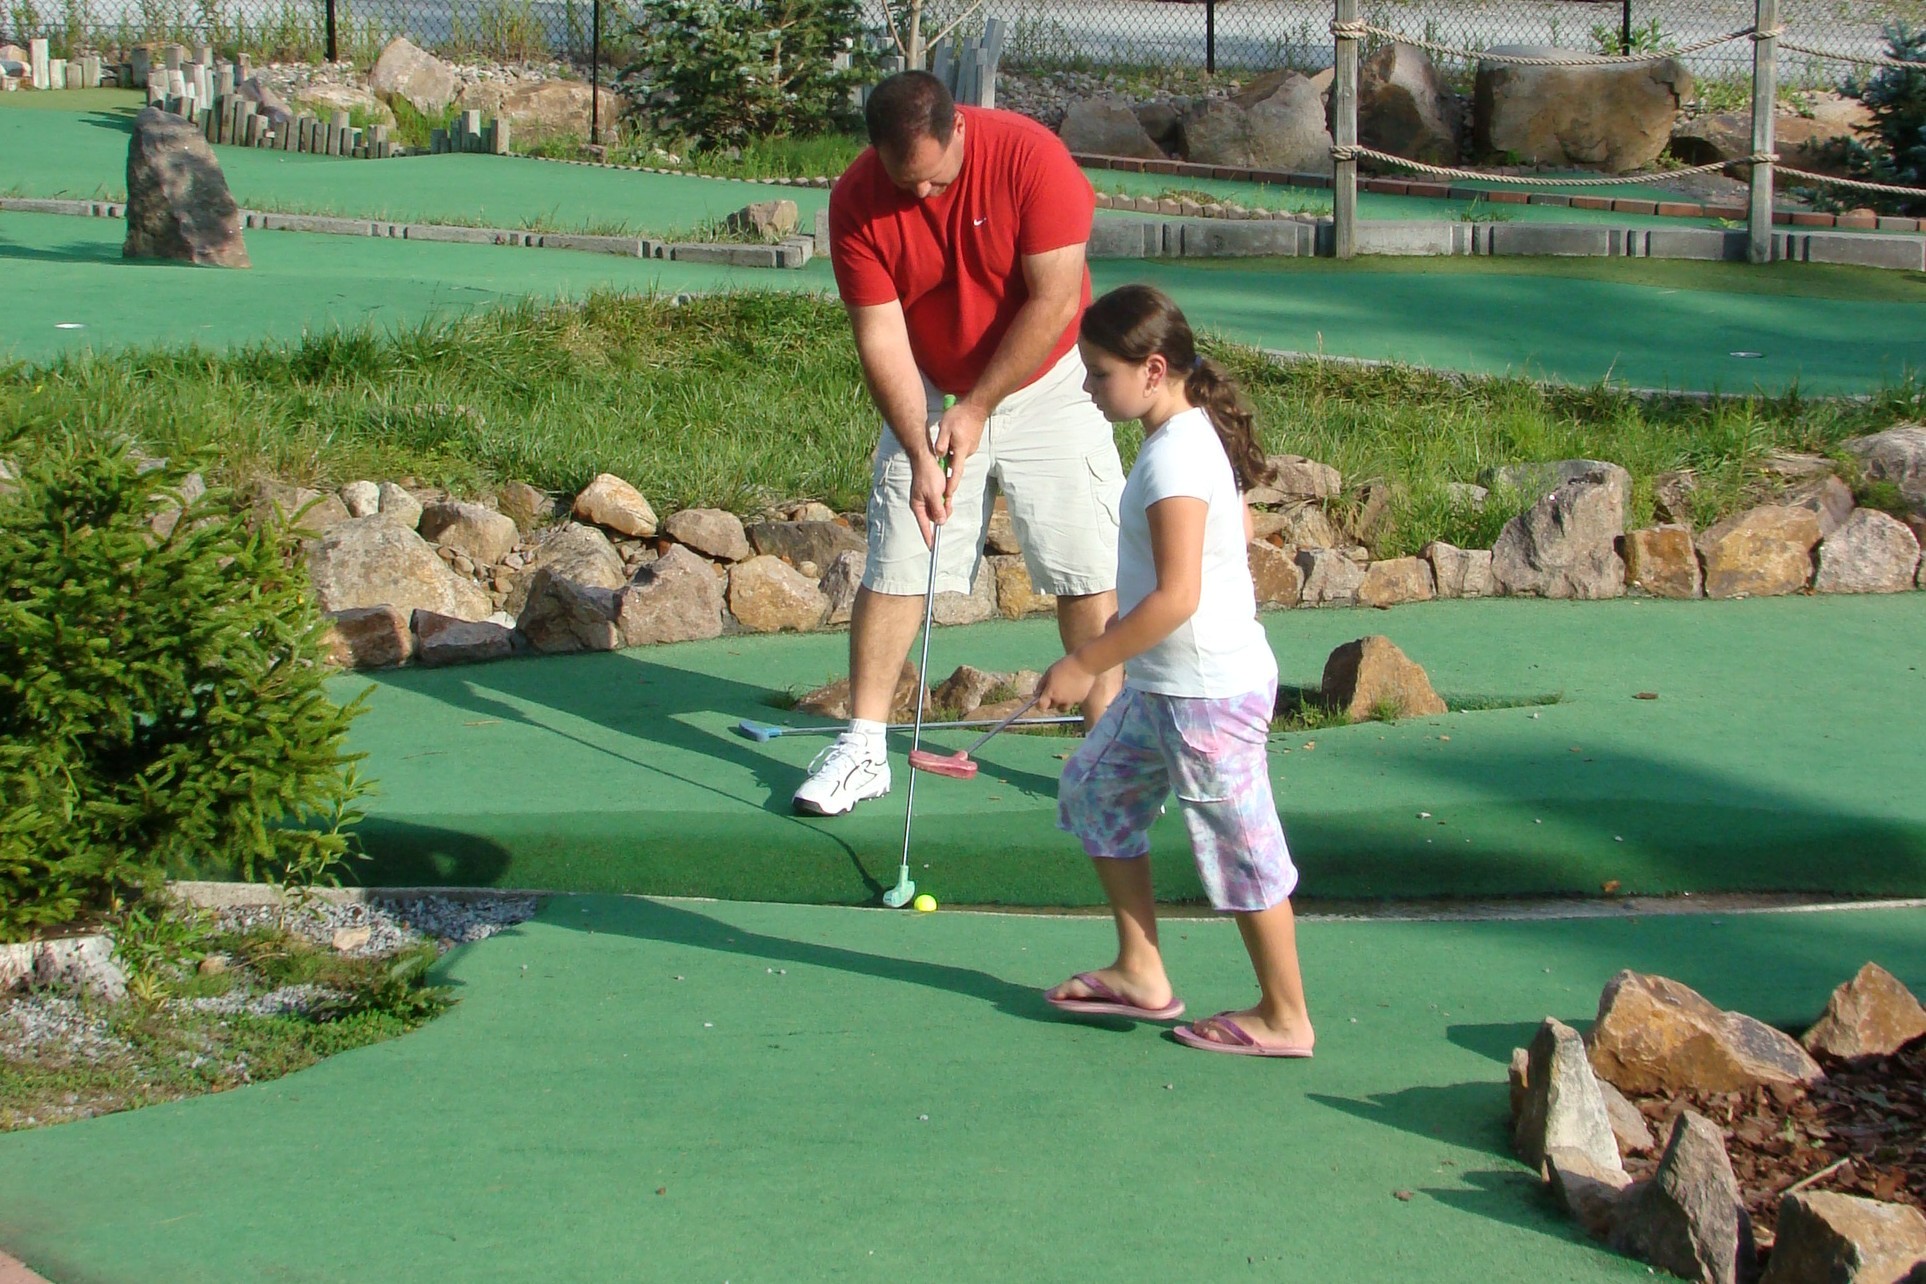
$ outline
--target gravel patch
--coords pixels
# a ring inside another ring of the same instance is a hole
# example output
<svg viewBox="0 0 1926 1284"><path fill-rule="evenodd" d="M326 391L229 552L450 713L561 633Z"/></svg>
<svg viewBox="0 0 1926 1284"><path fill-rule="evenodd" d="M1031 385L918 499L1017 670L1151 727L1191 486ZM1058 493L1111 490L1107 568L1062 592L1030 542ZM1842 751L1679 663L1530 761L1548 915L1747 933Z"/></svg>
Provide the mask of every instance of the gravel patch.
<svg viewBox="0 0 1926 1284"><path fill-rule="evenodd" d="M301 904L230 907L216 911L216 920L224 930L242 931L275 925L318 945L333 947L354 958L386 955L424 940L434 940L444 949L481 940L533 918L538 899L529 895L469 900L426 897L387 901L337 903L315 898Z"/></svg>
<svg viewBox="0 0 1926 1284"><path fill-rule="evenodd" d="M289 1015L306 1016L318 1008L347 999L348 994L312 983L281 987L263 994L251 995L238 988L223 995L170 1001L168 1006L176 1010L227 1015L244 1014L265 1017Z"/></svg>
<svg viewBox="0 0 1926 1284"><path fill-rule="evenodd" d="M107 1019L91 1006L64 994L42 991L23 995L0 1008L0 1060L31 1059L46 1061L98 1061L116 1058L133 1051L128 1044L110 1034Z"/></svg>

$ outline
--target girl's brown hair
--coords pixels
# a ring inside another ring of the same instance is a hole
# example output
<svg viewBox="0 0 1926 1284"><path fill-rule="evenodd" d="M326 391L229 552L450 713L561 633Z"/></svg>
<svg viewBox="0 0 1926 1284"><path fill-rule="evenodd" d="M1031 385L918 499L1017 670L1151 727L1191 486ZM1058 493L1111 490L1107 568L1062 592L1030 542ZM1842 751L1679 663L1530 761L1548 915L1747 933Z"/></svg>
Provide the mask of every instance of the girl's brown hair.
<svg viewBox="0 0 1926 1284"><path fill-rule="evenodd" d="M1228 456L1239 490L1247 491L1274 475L1257 439L1253 417L1234 380L1215 362L1197 354L1193 332L1182 312L1166 294L1151 286L1135 284L1116 288L1092 303L1083 316L1080 333L1083 340L1123 361L1139 365L1155 353L1165 357L1173 379L1181 380L1189 402L1205 410Z"/></svg>

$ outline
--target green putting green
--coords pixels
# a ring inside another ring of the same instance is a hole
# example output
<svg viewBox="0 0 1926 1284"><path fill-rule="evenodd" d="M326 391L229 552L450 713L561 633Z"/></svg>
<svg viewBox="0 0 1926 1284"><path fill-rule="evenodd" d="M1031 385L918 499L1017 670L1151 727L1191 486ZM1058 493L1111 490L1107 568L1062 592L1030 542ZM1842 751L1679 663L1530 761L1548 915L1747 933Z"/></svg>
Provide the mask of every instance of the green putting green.
<svg viewBox="0 0 1926 1284"><path fill-rule="evenodd" d="M429 1028L268 1084L142 1111L0 1137L0 1243L57 1283L375 1279L716 1280L1302 1279L1524 1282L1647 1279L1647 1269L1592 1244L1552 1206L1505 1144L1506 1059L1547 1013L1583 1026L1605 981L1622 966L1680 977L1718 1002L1797 1029L1818 1014L1830 989L1872 957L1916 988L1926 983L1926 913L1919 910L1511 923L1305 923L1300 946L1320 1037L1315 1061L1269 1062L1192 1052L1145 1026L1060 1020L1040 1001L1039 988L1111 957L1108 922L567 897L550 902L538 922L451 955L442 968L463 1002ZM1167 923L1164 940L1177 987L1200 1014L1247 1002L1251 975L1230 925Z"/></svg>
<svg viewBox="0 0 1926 1284"><path fill-rule="evenodd" d="M1386 633L1426 669L1448 699L1560 697L1556 705L1471 712L1277 737L1271 759L1278 802L1311 898L1596 894L1609 881L1626 893L1792 890L1865 895L1926 893L1926 802L1915 787L1918 727L1926 722L1926 593L1889 597L1697 602L1442 602L1390 611L1306 610L1265 616L1286 684L1315 686L1332 647L1367 633ZM902 779L891 797L834 820L790 816L787 799L824 738L793 736L757 744L732 732L738 720L785 721L771 695L810 688L844 671L844 636L743 636L621 653L380 674L353 738L379 788L362 831L372 858L354 872L370 884L438 883L842 903L870 903L894 881L903 838ZM1099 892L1075 844L1055 829L1055 785L1072 739L1005 735L980 752L974 781L925 776L918 789L912 876L945 903L1093 904ZM1043 620L949 629L935 636L930 669L1043 667L1055 652L1054 626ZM1184 900L1200 893L1176 816L1154 831L1161 894ZM962 747L964 735L931 734L937 747ZM358 675L337 681L342 696L368 685Z"/></svg>

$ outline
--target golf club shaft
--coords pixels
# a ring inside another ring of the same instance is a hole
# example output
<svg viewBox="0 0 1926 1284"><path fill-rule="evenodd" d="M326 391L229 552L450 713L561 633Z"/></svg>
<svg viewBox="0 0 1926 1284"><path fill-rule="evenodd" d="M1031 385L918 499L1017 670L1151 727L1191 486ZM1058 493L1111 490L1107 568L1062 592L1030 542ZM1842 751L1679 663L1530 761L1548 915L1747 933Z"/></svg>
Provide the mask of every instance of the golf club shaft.
<svg viewBox="0 0 1926 1284"><path fill-rule="evenodd" d="M926 592L926 610L919 665L917 701L911 751L912 755L920 748L920 738L927 686L927 659L933 620L934 589L938 566L942 525L933 525L930 555L930 571ZM908 772L904 834L899 883L908 878L909 860L917 772L913 769Z"/></svg>
<svg viewBox="0 0 1926 1284"><path fill-rule="evenodd" d="M959 730L998 726L1035 727L1068 725L1082 721L1081 715L1070 714L1037 718L1008 720L981 718L923 722L923 730ZM736 732L754 739L763 740L795 735L840 734L848 730L848 723L839 723L797 727L758 723L747 719L737 722ZM913 722L887 723L886 732L899 732L913 729Z"/></svg>
<svg viewBox="0 0 1926 1284"><path fill-rule="evenodd" d="M1010 726L1024 713L1028 712L1039 701L1041 692L1034 694L1019 708L993 726L963 751L963 757L970 757L992 738Z"/></svg>

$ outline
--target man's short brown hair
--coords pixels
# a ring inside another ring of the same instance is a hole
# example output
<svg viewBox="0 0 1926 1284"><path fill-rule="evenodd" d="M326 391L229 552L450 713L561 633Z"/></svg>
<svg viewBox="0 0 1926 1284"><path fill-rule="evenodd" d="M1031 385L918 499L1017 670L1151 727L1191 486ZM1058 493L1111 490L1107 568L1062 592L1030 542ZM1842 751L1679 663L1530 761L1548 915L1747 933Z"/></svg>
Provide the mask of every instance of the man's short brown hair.
<svg viewBox="0 0 1926 1284"><path fill-rule="evenodd" d="M869 142L880 151L896 156L906 155L920 138L929 137L946 147L952 135L956 116L955 101L942 81L926 71L914 70L893 74L874 88L865 105L865 117Z"/></svg>

